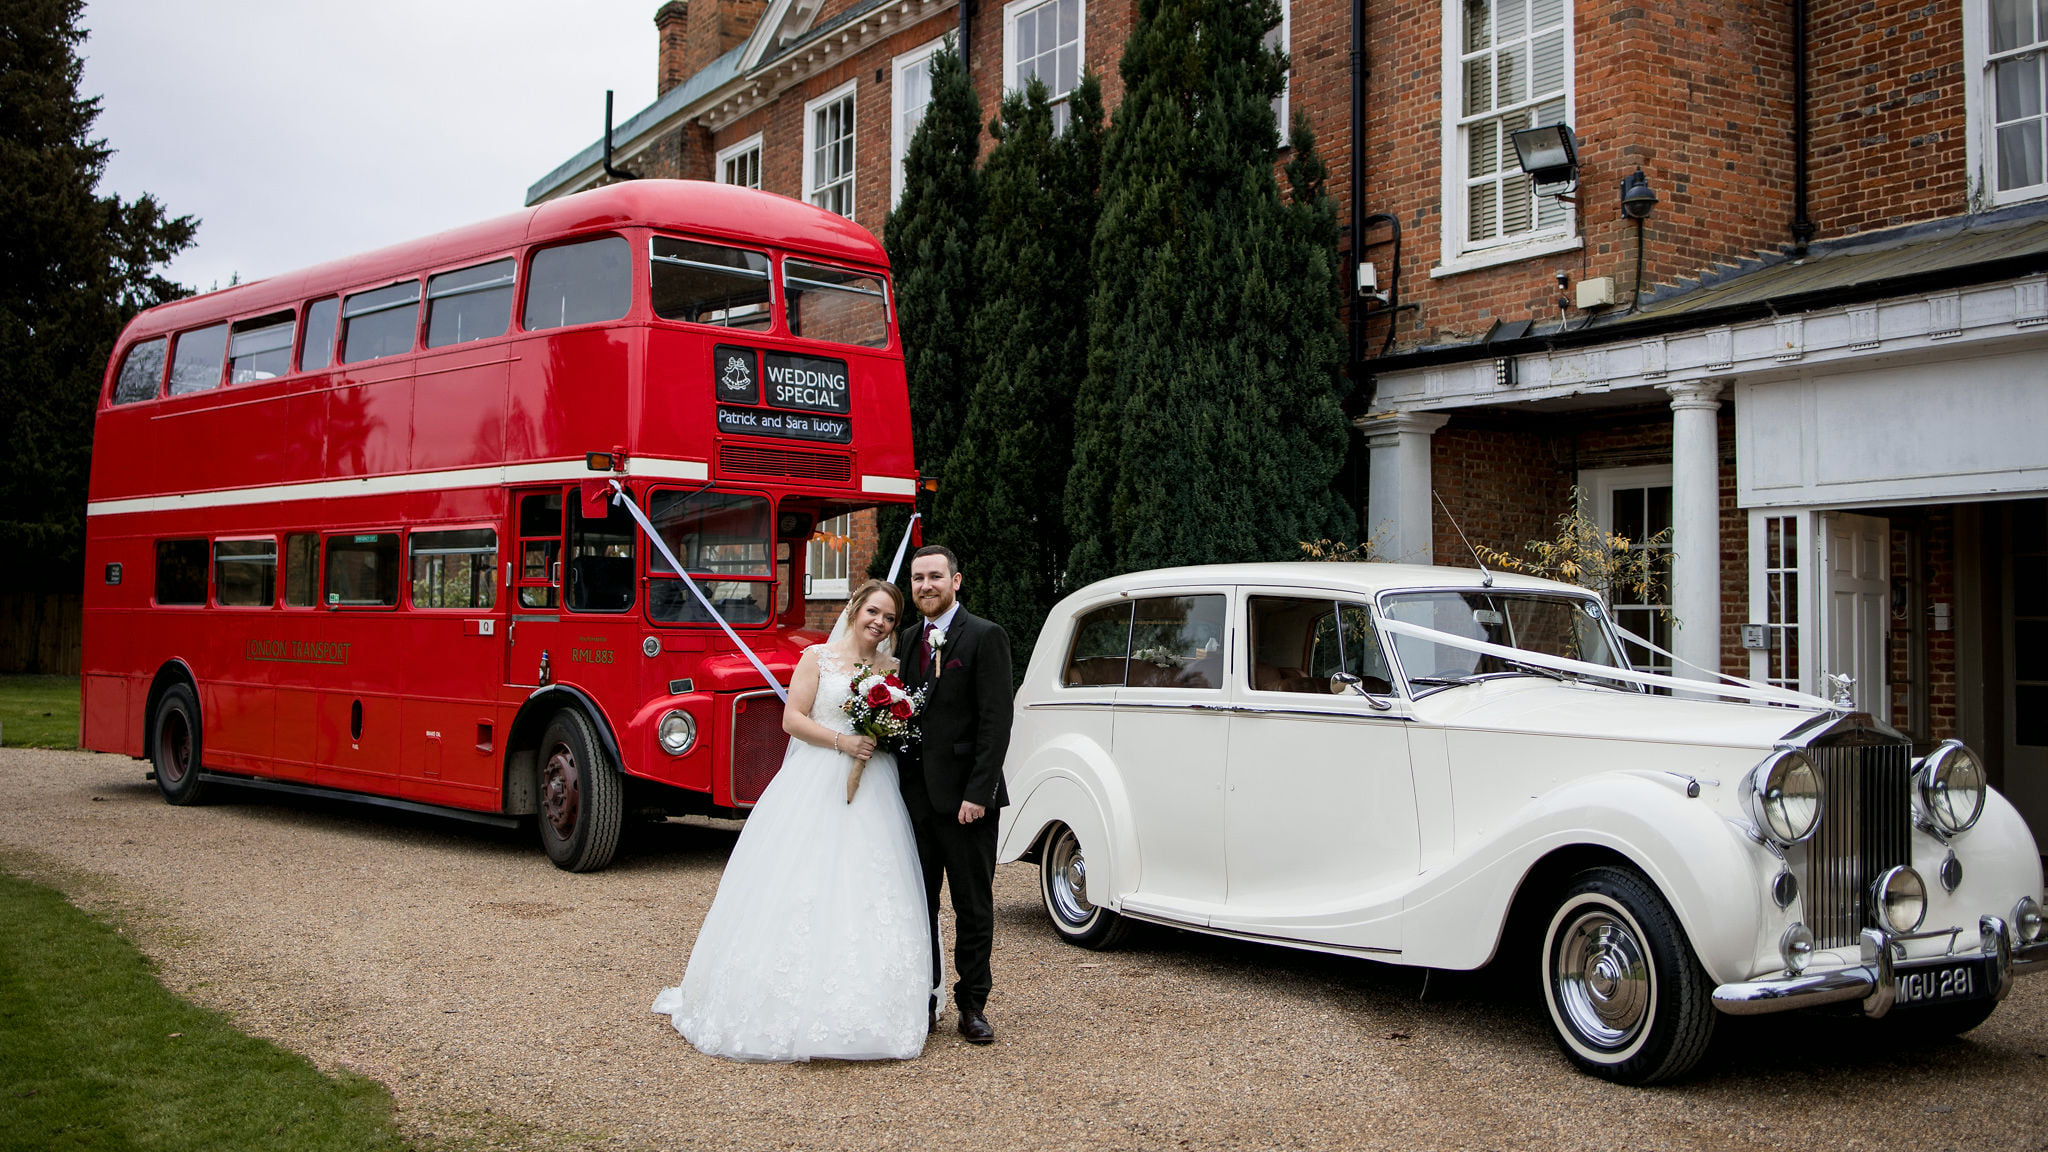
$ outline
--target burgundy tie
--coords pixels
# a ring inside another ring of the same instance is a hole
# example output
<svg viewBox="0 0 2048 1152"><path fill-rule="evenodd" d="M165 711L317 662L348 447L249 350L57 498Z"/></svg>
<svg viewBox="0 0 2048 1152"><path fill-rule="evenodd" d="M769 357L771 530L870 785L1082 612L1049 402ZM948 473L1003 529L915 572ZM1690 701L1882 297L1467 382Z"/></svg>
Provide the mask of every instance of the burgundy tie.
<svg viewBox="0 0 2048 1152"><path fill-rule="evenodd" d="M920 642L922 678L929 680L931 675L933 663L933 654L930 642L931 626L928 622L921 631Z"/></svg>

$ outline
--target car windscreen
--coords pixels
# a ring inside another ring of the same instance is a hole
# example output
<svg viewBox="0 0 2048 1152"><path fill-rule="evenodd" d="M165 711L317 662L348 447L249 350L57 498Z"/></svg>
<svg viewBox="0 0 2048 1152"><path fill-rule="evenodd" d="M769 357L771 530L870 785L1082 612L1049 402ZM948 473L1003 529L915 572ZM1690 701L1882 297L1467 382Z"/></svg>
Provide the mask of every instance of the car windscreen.
<svg viewBox="0 0 2048 1152"><path fill-rule="evenodd" d="M1543 593L1464 590L1388 594L1381 602L1386 618L1461 637L1540 654L1613 667L1624 667L1613 646L1601 603L1595 598ZM1487 675L1529 671L1508 659L1420 637L1397 634L1389 637L1409 683L1424 690Z"/></svg>

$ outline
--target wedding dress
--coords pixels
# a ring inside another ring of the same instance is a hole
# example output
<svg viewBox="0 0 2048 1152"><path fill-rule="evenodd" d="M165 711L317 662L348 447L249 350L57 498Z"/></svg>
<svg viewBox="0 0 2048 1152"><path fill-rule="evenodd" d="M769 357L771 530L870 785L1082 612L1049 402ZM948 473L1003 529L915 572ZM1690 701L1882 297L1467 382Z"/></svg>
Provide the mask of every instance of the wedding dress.
<svg viewBox="0 0 2048 1152"><path fill-rule="evenodd" d="M926 903L913 831L899 788L895 758L880 750L871 757L851 804L845 794L850 757L791 738L782 766L754 807L725 867L716 896L698 934L681 985L660 992L651 1010L669 1015L678 1031L705 1054L749 1061L803 1061L813 1059L908 1059L920 1054L927 1036L930 950ZM843 708L854 666L824 645L815 645L820 681L810 718L838 733L853 732Z"/></svg>

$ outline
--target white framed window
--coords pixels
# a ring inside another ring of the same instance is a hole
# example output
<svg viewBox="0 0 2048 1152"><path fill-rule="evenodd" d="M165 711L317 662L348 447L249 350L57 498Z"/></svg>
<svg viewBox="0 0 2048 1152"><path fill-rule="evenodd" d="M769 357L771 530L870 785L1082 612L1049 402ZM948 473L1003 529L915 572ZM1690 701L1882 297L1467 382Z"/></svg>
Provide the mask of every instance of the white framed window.
<svg viewBox="0 0 2048 1152"><path fill-rule="evenodd" d="M1584 510L1606 532L1627 538L1635 547L1672 528L1672 476L1668 465L1581 471L1579 481ZM1670 614L1669 534L1653 547L1667 557L1658 565L1663 584L1655 598L1645 598L1631 589L1610 589L1609 598L1616 624L1666 650L1671 650L1674 639ZM1624 642L1631 665L1639 670L1668 674L1675 672L1670 659L1629 641Z"/></svg>
<svg viewBox="0 0 2048 1152"><path fill-rule="evenodd" d="M716 155L714 169L717 182L757 189L761 188L762 134L757 134L719 151Z"/></svg>
<svg viewBox="0 0 2048 1152"><path fill-rule="evenodd" d="M1749 648L1750 679L1798 691L1813 691L1815 654L1808 650L1810 631L1804 623L1818 616L1813 565L1805 560L1813 551L1810 541L1815 518L1805 510L1752 509L1749 514L1749 625L1761 625L1763 648Z"/></svg>
<svg viewBox="0 0 2048 1152"><path fill-rule="evenodd" d="M1516 131L1545 124L1573 122L1572 15L1569 0L1445 0L1445 42L1456 50L1445 51L1444 188L1444 239L1440 274L1501 263L1578 246L1572 211L1555 196L1536 196L1530 178L1520 170L1510 136Z"/></svg>
<svg viewBox="0 0 2048 1152"><path fill-rule="evenodd" d="M1062 133L1071 115L1067 98L1079 84L1085 60L1085 0L1011 0L1004 7L1004 73L1006 90L1022 90L1033 75L1042 79L1053 102L1053 132Z"/></svg>
<svg viewBox="0 0 2048 1152"><path fill-rule="evenodd" d="M848 513L818 522L808 545L806 567L807 599L846 599L850 594L850 563L852 547L852 514Z"/></svg>
<svg viewBox="0 0 2048 1152"><path fill-rule="evenodd" d="M891 205L900 201L904 188L904 164L911 139L922 122L932 96L931 62L944 39L935 40L894 58L892 70L892 100Z"/></svg>
<svg viewBox="0 0 2048 1152"><path fill-rule="evenodd" d="M804 124L804 199L808 202L851 219L854 215L855 127L855 80L805 104Z"/></svg>
<svg viewBox="0 0 2048 1152"><path fill-rule="evenodd" d="M1291 66L1284 76L1281 90L1272 103L1281 147L1289 147L1291 103ZM1291 0L1280 0L1280 22L1266 34L1264 42L1265 46L1283 53L1291 52Z"/></svg>
<svg viewBox="0 0 2048 1152"><path fill-rule="evenodd" d="M1996 206L2048 195L2048 7L2039 0L1965 0L1964 25L1969 162L1979 206Z"/></svg>

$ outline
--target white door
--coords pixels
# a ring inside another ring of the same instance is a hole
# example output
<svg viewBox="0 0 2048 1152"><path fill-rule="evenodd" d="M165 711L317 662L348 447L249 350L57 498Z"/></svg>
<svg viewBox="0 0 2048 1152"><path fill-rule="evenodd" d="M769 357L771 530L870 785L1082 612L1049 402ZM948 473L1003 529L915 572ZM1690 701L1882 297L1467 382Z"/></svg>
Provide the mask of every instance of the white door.
<svg viewBox="0 0 2048 1152"><path fill-rule="evenodd" d="M1126 906L1203 924L1224 899L1223 794L1230 719L1225 691L1226 596L1212 593L1134 599L1127 667L1117 694L1111 747L1128 800L1140 857L1135 891L1125 897Z"/></svg>
<svg viewBox="0 0 2048 1152"><path fill-rule="evenodd" d="M1399 950L1398 902L1388 896L1412 881L1419 870L1415 802L1409 763L1407 706L1390 688L1388 666L1363 603L1253 591L1241 616L1250 626L1237 632L1243 690L1231 722L1224 812L1228 910L1211 923L1236 930L1364 948ZM1331 676L1342 671L1357 676L1375 698L1331 691Z"/></svg>
<svg viewBox="0 0 2048 1152"><path fill-rule="evenodd" d="M1849 692L1855 708L1888 723L1891 716L1886 654L1886 643L1890 614L1890 554L1888 520L1845 513L1830 513L1820 516L1820 566L1824 582L1822 621L1823 665L1813 690L1833 700L1838 690L1827 679L1829 675L1854 677Z"/></svg>

